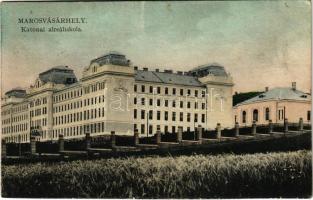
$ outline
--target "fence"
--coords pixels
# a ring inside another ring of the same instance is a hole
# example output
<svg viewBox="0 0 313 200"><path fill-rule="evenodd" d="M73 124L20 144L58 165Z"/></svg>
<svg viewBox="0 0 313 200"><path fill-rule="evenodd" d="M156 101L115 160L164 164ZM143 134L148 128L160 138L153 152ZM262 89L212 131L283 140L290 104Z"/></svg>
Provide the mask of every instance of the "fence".
<svg viewBox="0 0 313 200"><path fill-rule="evenodd" d="M302 132L311 128L311 124L303 124L303 120L300 118L299 123L288 123L288 120L285 120L284 124L278 124L270 122L266 125L258 125L254 122L251 127L239 127L238 123L236 123L234 128L230 129L221 129L221 124L218 123L215 130L205 130L200 126L196 128L196 131L185 131L184 133L180 127L177 133L162 133L158 129L156 134L151 137L138 138L138 130L135 130L134 136L117 136L113 130L110 135L107 135L92 137L87 133L85 138L68 140L64 139L61 134L58 141L36 142L34 137L31 138L31 143L6 143L2 140L2 157L11 156L20 156L42 154L54 154L69 151L87 151L89 152L97 149L98 153L101 149L106 150L121 150L120 147L130 147L128 148L124 148L125 151L133 151L136 149L155 148L168 147L172 145L181 145L185 146L189 144L200 144L225 141L226 140L243 140L243 137L247 136L249 138L262 136L266 135L271 136L277 133L281 133L290 134Z"/></svg>

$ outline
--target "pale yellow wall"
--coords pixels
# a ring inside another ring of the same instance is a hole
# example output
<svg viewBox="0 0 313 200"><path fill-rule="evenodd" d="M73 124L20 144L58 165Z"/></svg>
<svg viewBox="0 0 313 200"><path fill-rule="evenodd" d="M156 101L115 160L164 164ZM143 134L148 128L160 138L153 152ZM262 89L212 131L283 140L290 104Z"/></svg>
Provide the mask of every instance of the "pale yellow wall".
<svg viewBox="0 0 313 200"><path fill-rule="evenodd" d="M281 107L286 107L286 115L285 115L288 120L288 122L298 122L300 117L302 117L304 122L306 123L310 122L307 118L307 112L310 111L311 111L311 102L301 102L283 101L285 102L280 102L278 105Z"/></svg>

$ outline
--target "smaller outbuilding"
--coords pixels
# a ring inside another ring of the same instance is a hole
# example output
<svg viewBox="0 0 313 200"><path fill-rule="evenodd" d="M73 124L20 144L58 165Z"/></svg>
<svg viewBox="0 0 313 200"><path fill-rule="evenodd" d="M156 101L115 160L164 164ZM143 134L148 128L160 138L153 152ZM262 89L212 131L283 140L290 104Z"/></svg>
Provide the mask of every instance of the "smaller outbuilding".
<svg viewBox="0 0 313 200"><path fill-rule="evenodd" d="M305 123L311 123L311 95L303 92L296 89L296 82L292 82L292 87L288 88L284 88L280 87L271 89L269 90L266 86L266 91L262 93L257 96L247 100L238 104L233 107L234 115L234 121L239 123L240 126L250 126L254 121L258 124L268 124L270 119L274 123L284 123L284 119L288 119L288 122L295 123L299 122L299 119L302 118Z"/></svg>

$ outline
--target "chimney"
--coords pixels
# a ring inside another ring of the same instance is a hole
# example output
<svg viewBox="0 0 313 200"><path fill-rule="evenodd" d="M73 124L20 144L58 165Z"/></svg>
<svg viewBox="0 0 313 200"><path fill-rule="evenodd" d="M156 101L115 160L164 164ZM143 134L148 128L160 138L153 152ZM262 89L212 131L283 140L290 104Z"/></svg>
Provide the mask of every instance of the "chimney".
<svg viewBox="0 0 313 200"><path fill-rule="evenodd" d="M265 87L265 92L268 92L269 88L270 87Z"/></svg>
<svg viewBox="0 0 313 200"><path fill-rule="evenodd" d="M159 69L155 69L156 72L159 72Z"/></svg>
<svg viewBox="0 0 313 200"><path fill-rule="evenodd" d="M134 66L134 70L138 70L138 66Z"/></svg>
<svg viewBox="0 0 313 200"><path fill-rule="evenodd" d="M296 90L296 82L292 82L292 90Z"/></svg>
<svg viewBox="0 0 313 200"><path fill-rule="evenodd" d="M143 68L144 71L148 71L148 68Z"/></svg>

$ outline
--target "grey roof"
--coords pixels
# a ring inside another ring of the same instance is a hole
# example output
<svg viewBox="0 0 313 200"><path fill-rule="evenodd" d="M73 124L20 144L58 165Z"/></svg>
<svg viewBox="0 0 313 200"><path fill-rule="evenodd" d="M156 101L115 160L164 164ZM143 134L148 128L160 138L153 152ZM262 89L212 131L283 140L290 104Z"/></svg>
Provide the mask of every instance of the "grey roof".
<svg viewBox="0 0 313 200"><path fill-rule="evenodd" d="M90 63L97 63L101 66L105 64L110 64L124 66L129 66L130 62L130 61L126 59L126 56L118 52L114 51L110 51L110 52L92 60L91 61Z"/></svg>
<svg viewBox="0 0 313 200"><path fill-rule="evenodd" d="M201 82L200 83L196 77L186 75L182 75L173 73L159 72L152 71L136 70L135 80L138 81L143 81L161 83L170 84L174 84L192 86L203 86L203 85Z"/></svg>
<svg viewBox="0 0 313 200"><path fill-rule="evenodd" d="M10 90L5 93L5 95L7 95L9 97L13 96L16 97L21 98L26 96L26 90L23 89L19 87L17 88L15 88Z"/></svg>
<svg viewBox="0 0 313 200"><path fill-rule="evenodd" d="M217 76L227 76L227 74L223 66L218 65L220 64L213 63L215 64L211 64L203 65L199 66L189 71L189 73L190 73L195 76L202 77L207 75L210 74Z"/></svg>
<svg viewBox="0 0 313 200"><path fill-rule="evenodd" d="M242 102L236 105L236 106L239 105L252 103L261 101L270 100L294 100L311 101L311 95L308 94L298 90L293 90L292 88L288 88L278 87L272 89L257 96Z"/></svg>
<svg viewBox="0 0 313 200"><path fill-rule="evenodd" d="M71 69L66 66L56 66L58 67L53 67L50 69L46 71L39 74L39 79L45 83L48 82L52 82L58 84L71 84L77 82L77 79L72 69Z"/></svg>

